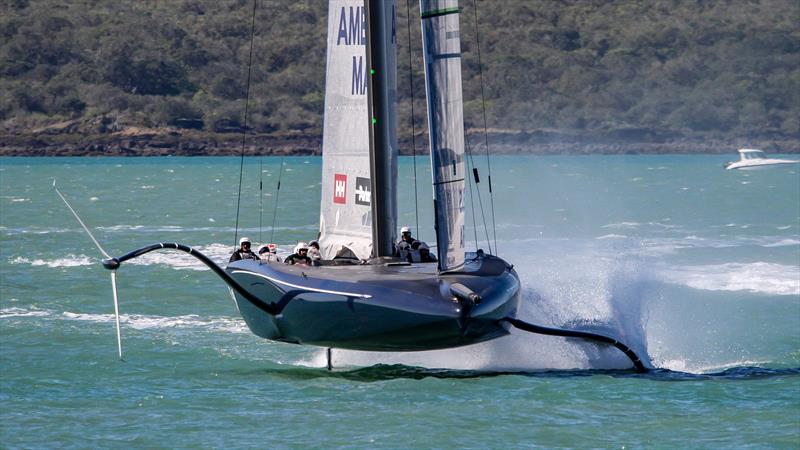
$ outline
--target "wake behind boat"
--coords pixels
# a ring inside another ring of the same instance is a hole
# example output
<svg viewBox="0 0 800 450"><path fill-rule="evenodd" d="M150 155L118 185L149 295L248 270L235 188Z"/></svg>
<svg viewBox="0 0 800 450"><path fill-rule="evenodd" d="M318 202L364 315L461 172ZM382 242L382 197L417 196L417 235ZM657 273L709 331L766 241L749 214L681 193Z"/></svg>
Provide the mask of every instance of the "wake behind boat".
<svg viewBox="0 0 800 450"><path fill-rule="evenodd" d="M796 160L781 159L768 157L764 151L756 149L739 149L740 161L729 162L724 165L727 170L740 169L751 169L762 168L779 165L788 164L799 163L800 161Z"/></svg>

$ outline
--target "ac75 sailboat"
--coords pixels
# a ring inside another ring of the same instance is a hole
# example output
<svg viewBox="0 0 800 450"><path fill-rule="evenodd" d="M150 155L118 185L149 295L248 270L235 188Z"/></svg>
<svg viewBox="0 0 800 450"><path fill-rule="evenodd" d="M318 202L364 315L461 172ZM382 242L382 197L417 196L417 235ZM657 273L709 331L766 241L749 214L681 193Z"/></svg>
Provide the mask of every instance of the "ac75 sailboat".
<svg viewBox="0 0 800 450"><path fill-rule="evenodd" d="M124 261L161 248L184 250L204 262L227 283L240 312L251 331L264 339L300 344L368 351L418 351L465 346L505 336L513 326L532 332L585 338L613 345L628 354L638 371L645 368L632 350L611 338L583 332L538 327L515 318L520 302L520 279L509 262L482 251L466 252L464 242L465 141L461 92L461 59L458 0L420 0L421 13L438 263L409 263L394 257L397 222L396 53L395 0L329 0L322 182L319 240L323 259L321 266L303 266L245 259L230 263L224 270L190 247L171 243L155 244L103 262L105 267L115 271Z"/></svg>
<svg viewBox="0 0 800 450"><path fill-rule="evenodd" d="M411 351L447 348L477 343L507 334L507 326L499 320L516 314L519 303L520 282L511 265L497 257L481 253L464 253L464 137L461 94L461 76L458 10L456 1L421 1L433 177L438 263L407 264L394 257L397 218L396 60L395 1L337 0L329 3L320 233L322 266L309 267L245 260L231 263L225 271L263 302L259 305L234 292L238 308L251 330L260 337L295 343L361 350Z"/></svg>

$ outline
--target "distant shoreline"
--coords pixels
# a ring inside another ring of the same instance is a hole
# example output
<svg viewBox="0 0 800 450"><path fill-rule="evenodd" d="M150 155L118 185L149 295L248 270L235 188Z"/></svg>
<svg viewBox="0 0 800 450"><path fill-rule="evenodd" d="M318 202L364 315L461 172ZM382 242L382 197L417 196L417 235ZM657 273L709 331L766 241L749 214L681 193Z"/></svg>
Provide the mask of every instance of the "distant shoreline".
<svg viewBox="0 0 800 450"><path fill-rule="evenodd" d="M210 134L172 130L136 130L95 135L48 133L25 135L0 134L0 156L38 157L61 156L120 156L137 157L160 156L241 156L306 156L321 155L321 136L316 134L291 133L267 135L246 135L243 153L241 133ZM626 130L603 133L583 134L541 130L532 132L500 130L491 130L488 134L490 154L506 155L529 154L537 155L642 154L734 154L738 148L759 148L771 153L783 154L800 153L800 137L794 139L782 137L747 140L741 138L700 140L642 130ZM399 141L400 155L428 154L428 142L426 134L415 138L415 150L408 139ZM484 133L470 132L469 141L472 152L485 153Z"/></svg>

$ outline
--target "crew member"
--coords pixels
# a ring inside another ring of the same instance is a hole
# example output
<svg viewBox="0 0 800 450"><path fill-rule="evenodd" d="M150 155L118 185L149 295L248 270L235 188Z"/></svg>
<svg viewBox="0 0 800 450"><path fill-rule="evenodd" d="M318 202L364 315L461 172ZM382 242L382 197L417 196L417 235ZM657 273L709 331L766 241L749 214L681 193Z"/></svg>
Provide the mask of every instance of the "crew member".
<svg viewBox="0 0 800 450"><path fill-rule="evenodd" d="M410 227L404 225L401 229L401 239L396 245L395 252L395 256L399 257L403 260L407 260L409 257L409 253L410 249L417 240L413 238L411 232Z"/></svg>
<svg viewBox="0 0 800 450"><path fill-rule="evenodd" d="M280 256L277 256L277 247L275 243L270 243L260 247L258 251L259 256L263 261L272 262L281 262Z"/></svg>
<svg viewBox="0 0 800 450"><path fill-rule="evenodd" d="M321 255L319 242L316 240L312 240L309 244L308 252L308 256L312 261L313 265L317 266L321 264Z"/></svg>
<svg viewBox="0 0 800 450"><path fill-rule="evenodd" d="M424 242L420 241L416 241L412 246L412 258L413 262L435 262L437 261L436 257L431 254L429 246Z"/></svg>
<svg viewBox="0 0 800 450"><path fill-rule="evenodd" d="M312 265L312 260L308 256L308 245L304 242L299 242L295 248L295 252L284 260L284 263L293 265L295 264L308 265Z"/></svg>
<svg viewBox="0 0 800 450"><path fill-rule="evenodd" d="M246 237L242 237L239 242L239 248L233 252L228 262L232 262L244 259L248 259L259 260L259 258L256 254L252 252L251 247L251 243L250 239Z"/></svg>

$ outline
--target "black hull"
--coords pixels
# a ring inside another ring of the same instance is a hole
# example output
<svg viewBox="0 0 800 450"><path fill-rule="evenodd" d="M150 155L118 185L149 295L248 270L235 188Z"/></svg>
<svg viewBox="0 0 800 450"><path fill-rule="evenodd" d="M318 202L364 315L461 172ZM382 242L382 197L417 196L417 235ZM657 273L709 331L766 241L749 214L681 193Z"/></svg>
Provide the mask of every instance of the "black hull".
<svg viewBox="0 0 800 450"><path fill-rule="evenodd" d="M234 262L225 269L228 274L263 303L259 304L232 291L238 308L251 331L262 338L285 342L367 351L420 351L464 346L490 340L508 334L508 324L500 320L509 317L514 317L519 306L519 279L513 268L494 256L469 254L464 272L437 274L435 264L394 265L380 264L308 267L245 260ZM459 284L481 297L478 303L453 294L452 284Z"/></svg>

